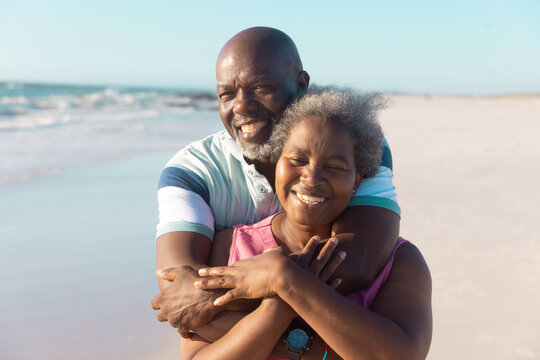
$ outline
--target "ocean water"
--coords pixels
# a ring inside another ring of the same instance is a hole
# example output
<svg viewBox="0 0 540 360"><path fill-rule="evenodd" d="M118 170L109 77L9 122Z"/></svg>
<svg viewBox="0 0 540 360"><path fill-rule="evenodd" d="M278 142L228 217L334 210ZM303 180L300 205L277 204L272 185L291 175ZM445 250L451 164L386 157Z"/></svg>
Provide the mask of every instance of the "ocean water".
<svg viewBox="0 0 540 360"><path fill-rule="evenodd" d="M150 301L158 292L155 276L155 226L158 221L156 187L161 169L170 156L190 142L222 129L214 93L168 89L52 85L51 84L0 83L0 241L3 247L0 253L0 314L0 359L121 359L173 358L178 356L178 336L175 329L156 320Z"/></svg>
<svg viewBox="0 0 540 360"><path fill-rule="evenodd" d="M72 168L84 167L152 152L178 150L191 141L222 129L217 110L217 100L211 91L206 92L172 89L99 86L83 86L0 82L0 184L23 180Z"/></svg>

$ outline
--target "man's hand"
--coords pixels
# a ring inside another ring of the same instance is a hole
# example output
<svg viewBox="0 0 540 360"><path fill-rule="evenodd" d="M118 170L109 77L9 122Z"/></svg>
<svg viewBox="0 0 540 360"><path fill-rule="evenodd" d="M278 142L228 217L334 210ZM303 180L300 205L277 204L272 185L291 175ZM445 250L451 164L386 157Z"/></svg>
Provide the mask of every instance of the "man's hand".
<svg viewBox="0 0 540 360"><path fill-rule="evenodd" d="M154 310L158 310L157 319L162 322L167 321L176 328L182 337L186 338L190 337L190 331L194 330L208 323L222 309L213 305L214 300L225 292L224 290L204 290L198 289L193 286L194 282L200 279L198 273L191 267L186 265L178 268L171 268L157 272L158 278L164 279L172 282L170 286L166 288L152 300L151 305Z"/></svg>

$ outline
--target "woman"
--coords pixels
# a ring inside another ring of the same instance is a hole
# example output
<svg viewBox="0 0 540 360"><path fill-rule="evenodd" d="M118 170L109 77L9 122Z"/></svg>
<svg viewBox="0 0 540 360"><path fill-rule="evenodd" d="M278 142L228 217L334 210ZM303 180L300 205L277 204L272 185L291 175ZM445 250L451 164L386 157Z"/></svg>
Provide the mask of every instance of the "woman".
<svg viewBox="0 0 540 360"><path fill-rule="evenodd" d="M329 286L325 283L345 256L340 252L331 260L330 255L338 240L333 236L318 254L315 249L321 238L331 237L331 223L343 212L363 177L369 177L376 172L382 150L382 132L375 120L376 98L363 97L347 91L326 90L308 94L287 110L273 137L278 158L276 168L276 191L285 211L253 225L242 225L219 233L215 238L211 264L231 265L200 270L199 275L211 277L194 285L202 289L231 288L229 292L216 300L215 305L220 306L238 298L263 299L257 308L239 321L221 338L211 343L197 336L182 342L182 358L238 358L262 359L279 354L282 334L287 336L287 354L290 359L323 358L309 349L311 336L319 336L340 357L348 359L422 359L426 357L431 339L431 281L428 269L418 249L407 241L400 238L389 261L370 287L344 298L334 291L341 279L332 279ZM285 331L298 315L309 327L294 322L290 332ZM301 253L294 262L290 253Z"/></svg>

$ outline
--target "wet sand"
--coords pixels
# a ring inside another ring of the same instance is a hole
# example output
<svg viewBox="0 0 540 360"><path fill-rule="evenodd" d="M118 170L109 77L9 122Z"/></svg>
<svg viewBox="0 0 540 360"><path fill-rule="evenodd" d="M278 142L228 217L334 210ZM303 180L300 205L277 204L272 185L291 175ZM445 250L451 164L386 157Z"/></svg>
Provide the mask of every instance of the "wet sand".
<svg viewBox="0 0 540 360"><path fill-rule="evenodd" d="M154 354L162 354L162 358L176 359L179 350L176 331L167 324L158 323L149 303L156 292L154 230L157 217L156 185L160 170L172 153L148 155L127 161L65 172L58 174L0 186L0 219L1 239L4 249L0 254L0 355L1 359L155 359Z"/></svg>

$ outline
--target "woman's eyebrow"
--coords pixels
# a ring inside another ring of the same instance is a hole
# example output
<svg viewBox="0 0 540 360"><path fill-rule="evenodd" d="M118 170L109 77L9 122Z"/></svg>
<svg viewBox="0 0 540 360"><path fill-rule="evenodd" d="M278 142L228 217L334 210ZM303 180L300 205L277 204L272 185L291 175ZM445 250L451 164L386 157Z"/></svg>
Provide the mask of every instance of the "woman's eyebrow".
<svg viewBox="0 0 540 360"><path fill-rule="evenodd" d="M286 152L292 152L301 153L305 153L306 151L306 149L304 148L302 148L297 145L290 145L286 150ZM285 151L282 152L285 153Z"/></svg>
<svg viewBox="0 0 540 360"><path fill-rule="evenodd" d="M345 164L349 164L349 160L346 155L336 153L328 155L324 154L325 161L326 160L335 161L339 161L345 163ZM300 155L304 155L310 151L295 145L291 145L286 151L283 151L283 154L287 154Z"/></svg>
<svg viewBox="0 0 540 360"><path fill-rule="evenodd" d="M348 158L346 156L339 154L333 154L329 156L328 159L333 160L338 160L343 162L348 163Z"/></svg>

